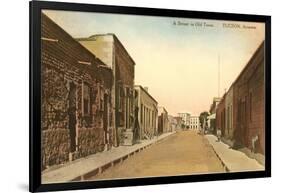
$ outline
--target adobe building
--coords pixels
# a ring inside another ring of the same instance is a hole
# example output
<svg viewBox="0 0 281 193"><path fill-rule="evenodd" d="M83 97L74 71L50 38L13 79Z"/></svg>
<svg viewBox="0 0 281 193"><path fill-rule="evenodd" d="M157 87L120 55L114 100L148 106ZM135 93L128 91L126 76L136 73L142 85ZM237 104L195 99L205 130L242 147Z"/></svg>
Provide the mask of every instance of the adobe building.
<svg viewBox="0 0 281 193"><path fill-rule="evenodd" d="M168 132L169 128L168 112L167 111L164 107L158 107L158 135L160 135L160 134Z"/></svg>
<svg viewBox="0 0 281 193"><path fill-rule="evenodd" d="M79 38L77 39L81 44L105 63L109 67L112 69L113 77L113 83L111 91L111 100L112 108L115 109L112 118L112 125L114 132L114 146L123 145L133 145L133 135L135 119L134 114L134 73L135 63L125 48L119 40L114 34L99 34L84 38Z"/></svg>
<svg viewBox="0 0 281 193"><path fill-rule="evenodd" d="M135 88L136 96L136 106L138 110L138 112L136 116L138 121L139 127L137 127L138 129L139 139L150 139L157 135L157 131L158 111L158 102L149 94L148 89L147 87L143 87L139 85L137 85L133 88Z"/></svg>
<svg viewBox="0 0 281 193"><path fill-rule="evenodd" d="M42 14L41 40L42 82L42 116L41 120L42 138L42 171L50 166L64 163L82 157L109 149L113 144L113 131L110 127L112 121L111 118L113 113L111 100L112 80L112 70L94 55L86 49L59 26L50 19L44 14Z"/></svg>

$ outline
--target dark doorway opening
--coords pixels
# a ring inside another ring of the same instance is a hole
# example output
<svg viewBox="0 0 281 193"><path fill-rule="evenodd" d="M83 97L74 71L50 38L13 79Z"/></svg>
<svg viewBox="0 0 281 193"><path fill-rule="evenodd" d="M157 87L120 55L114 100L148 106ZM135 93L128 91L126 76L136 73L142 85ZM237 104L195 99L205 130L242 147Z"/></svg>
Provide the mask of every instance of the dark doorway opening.
<svg viewBox="0 0 281 193"><path fill-rule="evenodd" d="M68 112L68 126L70 137L70 152L75 152L76 150L76 85L72 82L70 83L69 92L69 96L68 101L69 105Z"/></svg>
<svg viewBox="0 0 281 193"><path fill-rule="evenodd" d="M103 114L103 127L104 131L105 145L108 145L109 141L108 130L108 119L109 115L108 108L108 95L106 94L104 94L104 97L103 104L104 102L103 107L104 107L103 111L104 109Z"/></svg>

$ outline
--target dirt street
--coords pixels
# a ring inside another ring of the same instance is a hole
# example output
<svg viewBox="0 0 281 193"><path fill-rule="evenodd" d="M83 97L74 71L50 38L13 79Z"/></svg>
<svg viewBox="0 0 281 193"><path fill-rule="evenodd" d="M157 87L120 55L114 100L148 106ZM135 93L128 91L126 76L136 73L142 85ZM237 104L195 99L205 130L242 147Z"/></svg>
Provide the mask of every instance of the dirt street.
<svg viewBox="0 0 281 193"><path fill-rule="evenodd" d="M157 176L184 175L203 173L225 172L223 167L213 150L206 139L195 131L180 131L166 138L129 158L123 162L110 168L102 173L88 180L127 178Z"/></svg>

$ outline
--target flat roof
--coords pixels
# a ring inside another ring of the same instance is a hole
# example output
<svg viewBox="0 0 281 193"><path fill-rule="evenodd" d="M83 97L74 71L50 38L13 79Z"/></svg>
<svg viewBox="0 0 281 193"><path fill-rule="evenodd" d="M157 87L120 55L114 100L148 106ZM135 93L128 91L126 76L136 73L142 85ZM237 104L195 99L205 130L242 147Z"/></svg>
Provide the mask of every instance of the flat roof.
<svg viewBox="0 0 281 193"><path fill-rule="evenodd" d="M120 44L123 49L129 57L133 64L133 65L137 64L135 62L130 55L124 46L118 38L114 33L107 33L105 34L94 34L88 37L76 38L74 38L78 41L93 41L95 37L102 36L112 36L114 39L115 40Z"/></svg>

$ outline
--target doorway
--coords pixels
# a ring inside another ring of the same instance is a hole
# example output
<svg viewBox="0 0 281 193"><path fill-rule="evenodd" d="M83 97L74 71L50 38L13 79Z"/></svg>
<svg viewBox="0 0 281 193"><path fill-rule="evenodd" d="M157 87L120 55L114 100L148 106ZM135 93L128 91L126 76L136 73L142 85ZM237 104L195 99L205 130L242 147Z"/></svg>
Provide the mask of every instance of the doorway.
<svg viewBox="0 0 281 193"><path fill-rule="evenodd" d="M69 90L68 105L69 103L68 112L68 126L70 137L70 151L71 153L76 151L76 86L72 81L69 86Z"/></svg>
<svg viewBox="0 0 281 193"><path fill-rule="evenodd" d="M108 110L108 95L106 94L104 94L103 107L104 107L103 112L103 124L104 136L104 140L106 148L107 150L109 147L109 140L108 125L109 125L108 122L109 113Z"/></svg>

